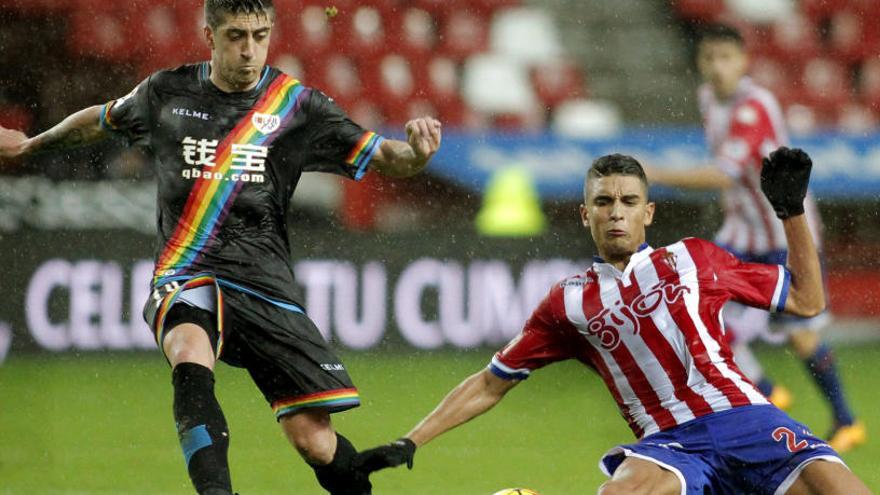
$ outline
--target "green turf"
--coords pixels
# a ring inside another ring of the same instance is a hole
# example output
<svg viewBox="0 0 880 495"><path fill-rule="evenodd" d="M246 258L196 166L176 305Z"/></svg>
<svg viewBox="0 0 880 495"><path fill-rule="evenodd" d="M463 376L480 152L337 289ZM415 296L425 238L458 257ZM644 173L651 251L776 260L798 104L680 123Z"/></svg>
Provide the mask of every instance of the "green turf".
<svg viewBox="0 0 880 495"><path fill-rule="evenodd" d="M13 357L0 368L0 494L191 494L172 423L170 375L159 355L91 355L83 357ZM568 362L544 369L513 391L495 410L433 442L417 454L415 470L398 469L373 475L375 494L490 494L503 487L528 486L546 495L593 493L603 478L595 466L603 451L614 444L633 440L603 384L581 366ZM485 365L489 352L350 355L344 357L364 399L364 407L336 416L337 427L363 448L397 438L428 412L445 393L467 375ZM269 410L245 373L222 365L218 370L219 396L232 430L231 461L235 487L245 495L290 493L321 494L310 472L285 442ZM872 365L880 355L880 345L838 349L844 377L854 404L873 430L880 422L876 412L876 384L880 382L880 371ZM821 434L829 424L828 414L797 361L779 349L767 349L759 353L772 373L796 392L796 401L792 414ZM880 472L876 468L880 446L875 433L870 444L844 457L847 462L874 490L880 492Z"/></svg>

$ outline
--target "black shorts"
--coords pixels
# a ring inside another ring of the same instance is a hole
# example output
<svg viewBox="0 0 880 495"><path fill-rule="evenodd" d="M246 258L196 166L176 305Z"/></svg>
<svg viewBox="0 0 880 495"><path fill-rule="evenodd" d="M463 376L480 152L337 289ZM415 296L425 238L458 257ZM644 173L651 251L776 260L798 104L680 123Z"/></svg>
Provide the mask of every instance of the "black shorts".
<svg viewBox="0 0 880 495"><path fill-rule="evenodd" d="M344 366L323 338L315 325L306 314L281 307L257 297L234 289L220 288L213 280L203 281L201 285L212 285L219 294L216 313L175 300L179 293L191 286L193 279L182 286L174 287L163 296L161 291L148 301L144 311L147 322L154 331L160 348L167 331L182 323L194 323L205 329L220 360L230 365L247 369L253 380L273 409L277 418L308 408L327 408L332 414L359 406L359 396ZM169 306L162 314L163 305Z"/></svg>

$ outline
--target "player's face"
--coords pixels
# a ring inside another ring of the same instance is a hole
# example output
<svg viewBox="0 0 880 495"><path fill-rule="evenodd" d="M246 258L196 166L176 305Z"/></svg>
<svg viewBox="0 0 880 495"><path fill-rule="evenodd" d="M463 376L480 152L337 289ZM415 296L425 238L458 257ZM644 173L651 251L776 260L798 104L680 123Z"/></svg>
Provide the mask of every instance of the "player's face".
<svg viewBox="0 0 880 495"><path fill-rule="evenodd" d="M266 62L274 18L274 14L270 12L267 16L250 14L226 15L224 21L215 29L206 26L205 30L212 52L212 70L216 71L224 90L233 91L243 91L256 87Z"/></svg>
<svg viewBox="0 0 880 495"><path fill-rule="evenodd" d="M739 44L733 41L715 40L707 40L699 44L697 59L698 68L704 81L709 83L719 98L726 99L734 94L742 77L746 74L748 62L747 54Z"/></svg>
<svg viewBox="0 0 880 495"><path fill-rule="evenodd" d="M589 179L585 193L585 204L581 205L580 210L583 225L589 228L600 255L608 262L626 262L645 240L645 228L651 224L655 207L654 203L648 202L646 189L639 177L627 175L609 175L611 176Z"/></svg>

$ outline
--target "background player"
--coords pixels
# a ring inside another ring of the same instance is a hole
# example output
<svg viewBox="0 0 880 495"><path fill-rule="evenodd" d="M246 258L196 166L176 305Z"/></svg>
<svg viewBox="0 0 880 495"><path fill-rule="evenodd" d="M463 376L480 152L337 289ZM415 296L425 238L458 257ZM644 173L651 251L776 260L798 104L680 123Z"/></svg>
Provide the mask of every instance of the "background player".
<svg viewBox="0 0 880 495"><path fill-rule="evenodd" d="M705 83L699 88L699 100L707 138L715 163L702 168L678 171L648 168L647 173L652 182L687 189L722 190L724 222L714 241L745 261L768 263L785 263L787 247L782 223L774 218L772 208L759 191L759 176L762 157L788 140L779 103L769 91L757 85L747 76L748 60L743 38L737 30L723 24L705 28L698 45L697 64ZM825 313L812 319L783 317L778 319L792 347L804 364L833 411L833 427L827 438L837 451L846 451L866 440L866 434L863 423L856 422L845 397L831 348L820 340L819 333L829 318ZM748 346L754 338L769 332L770 313L732 303L724 311L725 322L735 340L734 348L738 363L764 394L782 408L792 401L787 391L767 378ZM820 248L821 222L812 197L808 195L805 204L807 218Z"/></svg>
<svg viewBox="0 0 880 495"><path fill-rule="evenodd" d="M271 0L207 0L205 37L211 49L211 61L153 74L124 98L77 112L49 131L29 139L19 132L0 129L0 157L14 157L98 141L116 131L151 152L157 168L159 237L152 295L144 312L173 371L174 415L189 474L198 493L215 495L232 494L227 457L229 437L225 419L214 394L213 368L217 358L246 369L271 405L287 437L314 470L321 485L334 494L369 494L369 480L350 468L355 449L346 438L333 432L329 414L359 405L358 394L346 370L303 311L291 266L287 224L288 203L302 172L323 171L359 179L370 166L389 176L409 176L424 168L441 143L440 123L428 117L406 123L407 142L388 140L351 122L330 98L265 64L275 15Z"/></svg>
<svg viewBox="0 0 880 495"><path fill-rule="evenodd" d="M613 448L603 457L600 467L614 477L599 490L602 494L756 493L831 494L870 493L828 446L765 399L737 368L717 317L726 300L813 317L825 308L819 261L802 208L812 162L803 151L781 148L763 165L762 186L784 224L785 233L792 247L787 266L744 263L710 242L692 238L655 250L645 244L645 230L652 220L655 205L647 200L648 185L640 163L628 156L611 155L598 158L587 173L581 216L584 226L589 228L600 257L584 274L571 277L554 286L524 326L522 333L496 354L488 368L466 379L402 440L360 453L355 463L368 472L405 463L412 467L415 450L439 435L487 411L533 371L553 362L575 358L598 372L640 442Z"/></svg>

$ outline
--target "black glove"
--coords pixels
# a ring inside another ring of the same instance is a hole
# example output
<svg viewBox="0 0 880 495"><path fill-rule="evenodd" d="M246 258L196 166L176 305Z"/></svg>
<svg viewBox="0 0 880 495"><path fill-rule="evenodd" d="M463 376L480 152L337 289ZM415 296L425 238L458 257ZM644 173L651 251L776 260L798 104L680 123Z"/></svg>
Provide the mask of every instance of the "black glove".
<svg viewBox="0 0 880 495"><path fill-rule="evenodd" d="M356 454L352 464L354 468L368 474L375 471L391 467L395 467L405 463L409 469L412 469L414 456L416 449L416 444L408 438L403 437L389 444L365 450Z"/></svg>
<svg viewBox="0 0 880 495"><path fill-rule="evenodd" d="M803 204L807 191L812 163L808 154L797 148L782 147L769 154L769 158L764 158L761 173L761 189L773 207L778 218L785 219L805 213Z"/></svg>

